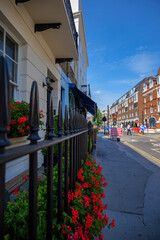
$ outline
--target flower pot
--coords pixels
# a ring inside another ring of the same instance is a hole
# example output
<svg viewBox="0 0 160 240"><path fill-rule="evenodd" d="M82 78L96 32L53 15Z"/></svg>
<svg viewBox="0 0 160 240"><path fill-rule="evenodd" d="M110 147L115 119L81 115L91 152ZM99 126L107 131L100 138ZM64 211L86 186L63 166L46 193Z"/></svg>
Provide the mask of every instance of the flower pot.
<svg viewBox="0 0 160 240"><path fill-rule="evenodd" d="M9 138L9 140L11 144L11 145L6 148L11 148L12 147L24 145L30 142L31 141L27 140L27 137L29 136L23 136L19 137L13 137Z"/></svg>

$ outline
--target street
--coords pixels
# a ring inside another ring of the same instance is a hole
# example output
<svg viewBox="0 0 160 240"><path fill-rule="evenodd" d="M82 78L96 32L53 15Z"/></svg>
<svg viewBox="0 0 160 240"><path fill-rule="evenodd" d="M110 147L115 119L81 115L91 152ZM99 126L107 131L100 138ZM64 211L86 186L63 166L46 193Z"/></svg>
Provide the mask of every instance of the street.
<svg viewBox="0 0 160 240"><path fill-rule="evenodd" d="M160 154L152 149L159 149L160 140L152 139L157 141L150 141L152 138L144 136L123 136L120 142L110 140L108 137L101 132L98 135L96 157L97 161L102 167L102 172L106 179L108 185L105 189L106 198L104 200L104 204L107 203L108 207L106 213L111 221L115 218L115 228L110 230L106 228L103 230L104 238L106 240L159 240L160 238L160 183L160 172L158 160ZM136 151L139 148L144 150L140 154ZM141 155L147 150L147 157ZM130 148L132 145L135 149ZM158 145L153 145L152 143L156 144Z"/></svg>
<svg viewBox="0 0 160 240"><path fill-rule="evenodd" d="M134 149L138 151L143 155L144 153L145 157L151 158L154 161L155 159L155 162L154 163L159 165L160 163L160 134L149 134L139 135L136 133L132 132L132 134L130 137L128 134L128 137L125 131L123 137L121 137L121 141Z"/></svg>

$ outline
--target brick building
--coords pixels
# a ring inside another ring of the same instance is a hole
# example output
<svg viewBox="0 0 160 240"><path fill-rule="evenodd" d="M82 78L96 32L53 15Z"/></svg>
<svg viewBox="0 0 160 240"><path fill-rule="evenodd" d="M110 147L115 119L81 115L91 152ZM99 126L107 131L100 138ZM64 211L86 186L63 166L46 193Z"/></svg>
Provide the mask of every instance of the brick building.
<svg viewBox="0 0 160 240"><path fill-rule="evenodd" d="M156 76L157 77L150 76L152 77L148 77L147 82L146 80L143 84L142 92L143 98L143 118L142 120L146 126L153 129L157 129L157 131L160 131L160 67Z"/></svg>
<svg viewBox="0 0 160 240"><path fill-rule="evenodd" d="M142 90L140 91L144 82L148 79L146 78L145 78L136 85L130 90L117 100L114 102L110 108L110 125L114 124L113 123L113 118L115 114L117 117L117 126L120 126L122 123L125 128L130 122L131 126L135 127L140 126L140 125L142 122L142 116L143 108L143 104L141 104L143 100Z"/></svg>
<svg viewBox="0 0 160 240"><path fill-rule="evenodd" d="M109 119L110 125L113 125L113 118L115 114L117 117L117 126L120 126L122 123L125 128L129 123L132 127L138 127L142 125L144 125L150 128L154 129L158 132L160 132L160 67L156 76L151 76L147 78L145 78L136 85L121 97L113 103L110 109Z"/></svg>

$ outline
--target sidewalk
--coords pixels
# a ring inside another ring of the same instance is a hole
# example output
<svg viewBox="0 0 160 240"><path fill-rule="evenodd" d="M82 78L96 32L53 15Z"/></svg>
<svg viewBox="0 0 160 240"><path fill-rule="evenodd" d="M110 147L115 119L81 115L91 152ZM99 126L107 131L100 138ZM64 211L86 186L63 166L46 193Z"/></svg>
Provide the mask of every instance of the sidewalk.
<svg viewBox="0 0 160 240"><path fill-rule="evenodd" d="M102 133L98 134L96 153L94 151L94 156L99 164L102 166L102 172L109 185L104 189L106 197L103 203L108 205L106 212L110 220L115 219L115 228L111 229L106 228L103 230L104 240L160 240L160 209L159 205L160 199L160 169L156 166L140 155L120 142L109 140L107 136Z"/></svg>

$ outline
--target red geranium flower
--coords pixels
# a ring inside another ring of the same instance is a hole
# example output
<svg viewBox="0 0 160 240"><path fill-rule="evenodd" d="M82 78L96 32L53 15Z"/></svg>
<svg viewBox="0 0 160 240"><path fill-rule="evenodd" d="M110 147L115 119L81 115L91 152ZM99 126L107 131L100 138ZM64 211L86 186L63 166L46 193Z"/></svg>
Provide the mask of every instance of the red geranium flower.
<svg viewBox="0 0 160 240"><path fill-rule="evenodd" d="M13 193L15 194L19 194L18 193L20 190L20 188L18 187L16 188L15 188Z"/></svg>
<svg viewBox="0 0 160 240"><path fill-rule="evenodd" d="M115 219L113 219L111 223L112 223L111 227L114 228L115 226Z"/></svg>
<svg viewBox="0 0 160 240"><path fill-rule="evenodd" d="M24 130L22 129L18 131L20 132L18 133L24 133Z"/></svg>

